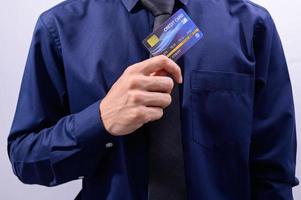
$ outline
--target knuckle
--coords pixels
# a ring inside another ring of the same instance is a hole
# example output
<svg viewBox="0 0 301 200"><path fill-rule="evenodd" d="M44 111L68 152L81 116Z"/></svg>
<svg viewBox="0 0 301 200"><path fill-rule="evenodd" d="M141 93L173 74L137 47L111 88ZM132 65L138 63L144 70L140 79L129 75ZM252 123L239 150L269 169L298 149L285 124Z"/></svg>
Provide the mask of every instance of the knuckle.
<svg viewBox="0 0 301 200"><path fill-rule="evenodd" d="M168 77L166 77L166 82L167 88L169 91L169 92L173 89L174 85L174 82L172 78Z"/></svg>
<svg viewBox="0 0 301 200"><path fill-rule="evenodd" d="M138 120L142 118L140 117L143 117L143 112L141 108L140 107L136 107L134 108L133 109L133 118L134 120Z"/></svg>
<svg viewBox="0 0 301 200"><path fill-rule="evenodd" d="M131 73L133 70L133 66L128 66L124 71L124 73Z"/></svg>
<svg viewBox="0 0 301 200"><path fill-rule="evenodd" d="M164 94L164 96L162 96L162 99L160 105L161 103L161 108L165 108L171 104L172 100L171 95L167 94Z"/></svg>
<svg viewBox="0 0 301 200"><path fill-rule="evenodd" d="M158 59L162 60L166 58L166 56L164 55L160 55L159 54Z"/></svg>
<svg viewBox="0 0 301 200"><path fill-rule="evenodd" d="M169 58L163 55L160 55L160 64L164 65L168 65L170 62Z"/></svg>
<svg viewBox="0 0 301 200"><path fill-rule="evenodd" d="M171 95L167 94L166 99L166 104L169 105L171 104L172 100L172 99Z"/></svg>
<svg viewBox="0 0 301 200"><path fill-rule="evenodd" d="M144 123L146 123L152 121L152 117L151 114L144 114L142 117L144 118L142 119Z"/></svg>
<svg viewBox="0 0 301 200"><path fill-rule="evenodd" d="M131 65L127 67L124 71L126 73L131 74L135 72L137 67L140 65L136 63L136 64Z"/></svg>
<svg viewBox="0 0 301 200"><path fill-rule="evenodd" d="M131 76L133 77L128 78L128 84L130 89L134 89L134 88L138 87L139 83L138 85L139 81L138 78L135 76Z"/></svg>
<svg viewBox="0 0 301 200"><path fill-rule="evenodd" d="M158 114L157 119L158 119L162 118L163 114L163 109L159 109L158 112Z"/></svg>
<svg viewBox="0 0 301 200"><path fill-rule="evenodd" d="M153 110L149 117L149 121L154 121L160 119L163 115L163 109L161 108L155 108L157 109Z"/></svg>
<svg viewBox="0 0 301 200"><path fill-rule="evenodd" d="M139 92L135 91L131 91L129 94L130 101L135 104L140 103L141 99L141 94Z"/></svg>

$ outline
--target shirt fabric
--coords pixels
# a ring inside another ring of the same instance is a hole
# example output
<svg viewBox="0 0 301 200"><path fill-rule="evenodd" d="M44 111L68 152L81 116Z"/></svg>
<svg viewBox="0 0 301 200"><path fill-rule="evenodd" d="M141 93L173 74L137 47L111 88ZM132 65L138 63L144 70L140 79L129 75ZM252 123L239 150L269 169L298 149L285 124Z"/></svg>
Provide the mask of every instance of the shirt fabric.
<svg viewBox="0 0 301 200"><path fill-rule="evenodd" d="M139 200L147 199L148 171L148 141L143 127L129 135L116 137L109 134L105 129L100 117L99 104L114 83L128 66L148 58L149 54L142 44L142 40L151 32L154 18L147 10L143 9L137 0L68 0L45 12L39 17L34 33L25 69L15 116L8 140L8 151L14 172L23 183L53 186L77 179L83 178L83 188L77 199ZM225 0L221 1L209 0L184 0L178 2L175 11L179 8L184 9L204 34L203 38L178 61L182 70L184 81L180 88L183 143L188 200L246 200L250 199L263 200L292 199L292 186L299 184L295 176L296 136L293 99L290 80L284 54L275 25L269 13L263 8L249 1L237 0Z"/></svg>

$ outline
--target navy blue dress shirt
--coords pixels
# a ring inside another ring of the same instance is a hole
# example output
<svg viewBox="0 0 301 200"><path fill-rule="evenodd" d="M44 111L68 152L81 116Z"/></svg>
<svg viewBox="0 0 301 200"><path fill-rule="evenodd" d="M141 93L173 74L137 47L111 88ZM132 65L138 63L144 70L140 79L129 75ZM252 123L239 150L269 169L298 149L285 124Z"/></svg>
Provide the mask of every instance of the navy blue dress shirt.
<svg viewBox="0 0 301 200"><path fill-rule="evenodd" d="M114 83L128 66L148 58L149 54L142 44L142 40L152 31L153 17L147 10L143 9L137 0L68 0L45 12L39 17L34 33L25 69L15 116L8 140L8 151L14 172L23 183L53 186L77 179L83 179L83 188L77 199L140 200L147 200L148 168L148 145L146 129L142 127L130 135L117 137L109 134L102 124L99 111L99 104ZM184 82L180 87L183 142L188 200L292 200L292 187L299 183L295 176L296 137L294 109L290 79L280 39L271 16L265 9L248 1L238 0L182 0L177 2L176 9L183 8L203 32L205 36L178 61L183 73Z"/></svg>

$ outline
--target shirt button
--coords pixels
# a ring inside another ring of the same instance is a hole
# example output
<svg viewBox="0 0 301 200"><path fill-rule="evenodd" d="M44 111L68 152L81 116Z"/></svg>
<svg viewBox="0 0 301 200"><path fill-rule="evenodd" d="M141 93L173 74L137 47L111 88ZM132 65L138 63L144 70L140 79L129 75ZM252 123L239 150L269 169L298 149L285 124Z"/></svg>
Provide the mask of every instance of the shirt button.
<svg viewBox="0 0 301 200"><path fill-rule="evenodd" d="M113 147L113 143L109 142L110 143L106 143L105 146L106 148L110 148Z"/></svg>

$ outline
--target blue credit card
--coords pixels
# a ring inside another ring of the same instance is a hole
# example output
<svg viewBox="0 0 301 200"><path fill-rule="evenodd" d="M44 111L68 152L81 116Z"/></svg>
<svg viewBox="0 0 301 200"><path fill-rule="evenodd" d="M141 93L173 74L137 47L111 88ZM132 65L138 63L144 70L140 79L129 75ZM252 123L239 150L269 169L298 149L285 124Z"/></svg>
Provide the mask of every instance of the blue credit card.
<svg viewBox="0 0 301 200"><path fill-rule="evenodd" d="M168 19L154 31L142 41L144 45L149 51L153 56L161 55L165 55L175 61L177 60L193 46L203 37L203 33L200 30L186 13L183 9L180 9Z"/></svg>

